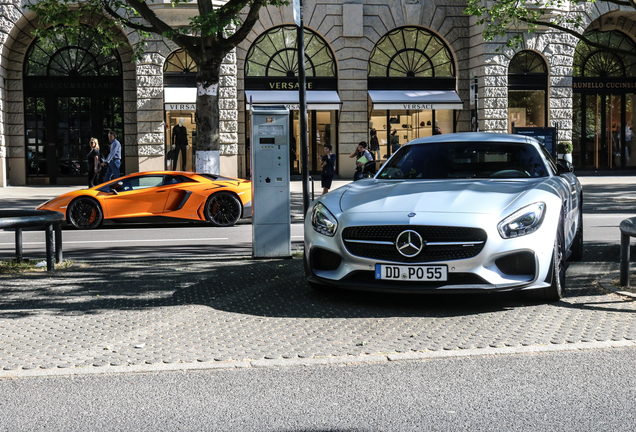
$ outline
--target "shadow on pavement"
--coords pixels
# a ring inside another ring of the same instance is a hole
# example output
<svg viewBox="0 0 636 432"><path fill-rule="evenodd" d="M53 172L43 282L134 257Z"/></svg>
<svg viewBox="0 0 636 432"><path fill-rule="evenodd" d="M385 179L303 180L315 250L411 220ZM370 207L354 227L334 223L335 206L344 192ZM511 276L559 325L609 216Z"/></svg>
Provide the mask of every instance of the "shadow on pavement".
<svg viewBox="0 0 636 432"><path fill-rule="evenodd" d="M527 299L519 293L463 294L396 294L341 291L326 294L313 291L305 281L302 259L275 260L254 260L238 256L210 257L183 246L182 252L190 254L187 258L176 257L162 260L97 260L50 274L42 273L0 278L0 318L17 318L42 313L65 314L83 314L100 313L110 310L140 309L189 305L203 305L220 311L264 317L305 318L326 318L447 317L483 314L523 307L545 307ZM593 283L600 276L582 270L568 275L568 297L603 295L603 291ZM602 266L616 263L619 247L613 244L586 244L584 260L576 266ZM552 306L564 307L593 308L594 304L588 301L584 304L574 305L561 301ZM145 248L137 248L141 257ZM111 248L108 256L114 256Z"/></svg>

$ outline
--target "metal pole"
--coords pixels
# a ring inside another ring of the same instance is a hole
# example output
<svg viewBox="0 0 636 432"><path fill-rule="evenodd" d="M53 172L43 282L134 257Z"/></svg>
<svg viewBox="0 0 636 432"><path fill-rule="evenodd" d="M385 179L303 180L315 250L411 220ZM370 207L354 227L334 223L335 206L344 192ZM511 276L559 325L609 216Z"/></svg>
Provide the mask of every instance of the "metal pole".
<svg viewBox="0 0 636 432"><path fill-rule="evenodd" d="M476 75L474 78L474 85L475 89L474 93L475 97L475 132L479 132L479 123L478 102L478 78Z"/></svg>
<svg viewBox="0 0 636 432"><path fill-rule="evenodd" d="M63 259L62 242L62 236L61 223L59 223L55 225L55 246L56 262L57 264L61 263Z"/></svg>
<svg viewBox="0 0 636 432"><path fill-rule="evenodd" d="M47 271L50 271L54 269L54 243L53 226L54 225L50 224L45 227L46 247L46 253Z"/></svg>
<svg viewBox="0 0 636 432"><path fill-rule="evenodd" d="M300 24L297 28L298 60L299 101L300 139L302 166L303 198L303 217L307 213L309 206L309 192L308 188L309 178L308 153L307 120L306 89L304 42L304 25L302 16L303 6L302 0L300 0Z"/></svg>
<svg viewBox="0 0 636 432"><path fill-rule="evenodd" d="M21 262L23 258L22 241L22 229L20 228L16 228L15 231L15 238L16 258L16 262L19 263Z"/></svg>
<svg viewBox="0 0 636 432"><path fill-rule="evenodd" d="M630 236L627 234L621 233L620 252L620 285L626 287L630 287L630 280L629 276L630 268Z"/></svg>

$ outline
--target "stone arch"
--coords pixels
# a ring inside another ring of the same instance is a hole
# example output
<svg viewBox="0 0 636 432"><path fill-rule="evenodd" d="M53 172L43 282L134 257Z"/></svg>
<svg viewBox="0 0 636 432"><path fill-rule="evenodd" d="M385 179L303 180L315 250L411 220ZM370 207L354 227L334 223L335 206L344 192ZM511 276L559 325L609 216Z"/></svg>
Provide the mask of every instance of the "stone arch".
<svg viewBox="0 0 636 432"><path fill-rule="evenodd" d="M0 144L0 158L2 154L2 143L4 143L9 169L9 183L15 185L21 185L26 183L26 175L24 159L25 155L25 126L23 94L23 66L27 52L35 38L31 32L40 26L38 17L35 13L19 9L16 5L4 7L4 14L13 24L6 34L3 48L2 65L0 65L0 74L3 78L4 97L2 101L5 109L0 120L4 130ZM124 89L124 131L127 141L131 144L127 149L128 154L136 149L136 116L135 95L125 90L135 86L135 67L132 62L133 52L130 41L124 32L120 30L120 35L130 42L126 46L117 50L122 63L122 74ZM82 24L91 25L90 21Z"/></svg>

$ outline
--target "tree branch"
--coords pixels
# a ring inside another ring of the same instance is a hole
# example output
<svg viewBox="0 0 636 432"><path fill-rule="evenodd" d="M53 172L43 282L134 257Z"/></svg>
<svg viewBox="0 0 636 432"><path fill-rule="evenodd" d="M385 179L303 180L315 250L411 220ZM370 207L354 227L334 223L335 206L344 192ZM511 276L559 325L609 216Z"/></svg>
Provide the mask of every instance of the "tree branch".
<svg viewBox="0 0 636 432"><path fill-rule="evenodd" d="M126 3L137 11L150 25L150 27L134 23L129 20L122 17L110 8L106 1L102 1L105 10L112 16L113 12L115 18L121 20L125 25L137 30L145 31L159 34L160 35L167 33L171 35L170 39L181 47L194 47L196 44L196 38L176 33L173 28L158 17L148 6L145 1L135 0L126 0Z"/></svg>
<svg viewBox="0 0 636 432"><path fill-rule="evenodd" d="M225 40L228 45L231 49L235 47L244 40L248 36L252 29L255 23L258 21L259 17L260 8L265 4L265 0L254 0L246 18L243 22L241 26L235 31L235 33Z"/></svg>
<svg viewBox="0 0 636 432"><path fill-rule="evenodd" d="M614 53L619 53L625 55L634 56L636 53L629 51L607 46L593 41L587 38L582 34L575 31L551 22L536 21L532 21L521 18L519 20L528 24L548 27L568 34L578 39L595 48L606 50L608 50Z"/></svg>

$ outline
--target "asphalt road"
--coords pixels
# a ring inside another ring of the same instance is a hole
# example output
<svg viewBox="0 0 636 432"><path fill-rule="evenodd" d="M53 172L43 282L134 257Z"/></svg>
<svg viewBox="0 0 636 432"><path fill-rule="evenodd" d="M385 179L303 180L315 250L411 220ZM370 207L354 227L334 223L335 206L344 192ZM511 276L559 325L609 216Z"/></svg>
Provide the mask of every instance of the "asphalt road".
<svg viewBox="0 0 636 432"><path fill-rule="evenodd" d="M0 431L145 431L150 430L173 431L348 431L627 431L636 430L636 357L633 349L609 349L531 354L469 357L340 366L325 366L136 374L48 377L0 380Z"/></svg>
<svg viewBox="0 0 636 432"><path fill-rule="evenodd" d="M148 256L182 256L208 254L238 254L251 255L252 230L251 219L244 219L235 226L227 228L217 228L204 224L179 223L158 225L146 224L119 224L108 222L97 230L81 231L66 227L63 233L65 258L73 260L102 259L111 256L125 257ZM580 177L584 187L584 211L585 241L604 243L617 243L621 240L618 228L621 221L636 212L636 177ZM0 191L0 199L3 208L32 208L60 189L31 189L28 195L22 194L11 195L11 191ZM292 189L292 225L291 230L292 252L301 247L303 239L302 212L302 196L296 183ZM25 231L23 235L24 257L36 259L45 257L43 231ZM14 257L14 233L9 231L0 231L0 260Z"/></svg>

